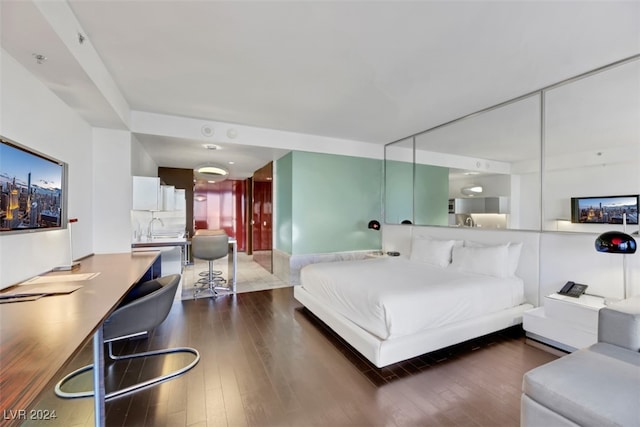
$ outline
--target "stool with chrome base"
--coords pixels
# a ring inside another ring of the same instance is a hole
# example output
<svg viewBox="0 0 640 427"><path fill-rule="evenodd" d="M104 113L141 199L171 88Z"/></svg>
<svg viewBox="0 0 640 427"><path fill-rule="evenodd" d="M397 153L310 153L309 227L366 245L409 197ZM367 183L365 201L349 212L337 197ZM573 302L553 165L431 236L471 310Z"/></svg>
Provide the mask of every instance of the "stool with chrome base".
<svg viewBox="0 0 640 427"><path fill-rule="evenodd" d="M190 370L199 362L200 356L196 349L185 347L172 348L125 355L114 355L112 345L114 341L141 336L146 334L165 320L172 306L181 277L178 273L145 282L138 285L126 296L123 302L109 317L104 323L103 330L104 342L108 344L109 356L114 361L175 353L189 353L195 356L194 360L182 368L160 376L111 392L106 393L105 400L121 396L149 387L176 377ZM69 374L56 384L55 392L59 397L68 398L93 397L93 391L67 392L62 390L63 385L82 373L92 369L93 365L88 365Z"/></svg>
<svg viewBox="0 0 640 427"><path fill-rule="evenodd" d="M197 232L192 239L192 254L194 258L207 260L209 265L207 276L197 281L196 284L205 285L194 292L194 299L202 292L210 292L212 296L217 296L217 290L231 290L227 286L219 286L227 281L215 273L213 264L214 260L223 258L228 255L229 247L229 240L228 235L224 232L206 233L208 232Z"/></svg>
<svg viewBox="0 0 640 427"><path fill-rule="evenodd" d="M226 279L222 278L222 270L215 270L211 273L209 269L198 273L201 278L196 283L203 284L208 284L209 280L209 275L212 274L216 277L212 278L219 283L217 284L222 284L226 283ZM195 235L211 235L226 234L225 230L221 229L199 229L195 231Z"/></svg>

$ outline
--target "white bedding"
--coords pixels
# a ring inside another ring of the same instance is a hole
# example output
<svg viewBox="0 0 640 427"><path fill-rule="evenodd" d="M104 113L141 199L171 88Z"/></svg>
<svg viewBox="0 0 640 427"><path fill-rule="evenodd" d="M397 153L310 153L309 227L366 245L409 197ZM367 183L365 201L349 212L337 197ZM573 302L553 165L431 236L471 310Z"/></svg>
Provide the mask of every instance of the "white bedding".
<svg viewBox="0 0 640 427"><path fill-rule="evenodd" d="M432 266L400 257L383 257L365 260L322 263L307 265L301 271L301 286L319 300L370 333L382 339L394 338L468 319L520 305L524 300L523 280L516 277L501 278L460 272L450 266L445 268Z"/></svg>

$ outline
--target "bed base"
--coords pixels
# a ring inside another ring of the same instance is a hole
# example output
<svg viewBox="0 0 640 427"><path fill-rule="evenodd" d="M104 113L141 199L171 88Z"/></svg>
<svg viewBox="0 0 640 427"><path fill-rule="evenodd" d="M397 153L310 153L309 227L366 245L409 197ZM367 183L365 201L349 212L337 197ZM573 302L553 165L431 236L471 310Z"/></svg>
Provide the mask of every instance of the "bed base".
<svg viewBox="0 0 640 427"><path fill-rule="evenodd" d="M527 303L495 313L482 316L435 329L422 331L415 334L383 340L375 336L361 328L342 315L329 308L318 300L301 286L294 286L294 297L316 316L378 368L382 367L472 339L508 328L522 323L522 315L524 311L531 309L533 305Z"/></svg>

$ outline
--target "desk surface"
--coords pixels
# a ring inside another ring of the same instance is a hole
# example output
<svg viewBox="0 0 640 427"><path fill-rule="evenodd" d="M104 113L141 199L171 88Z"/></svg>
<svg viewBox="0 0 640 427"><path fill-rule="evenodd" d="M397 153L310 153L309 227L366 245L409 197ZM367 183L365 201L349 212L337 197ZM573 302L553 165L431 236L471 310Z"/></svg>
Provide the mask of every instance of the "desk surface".
<svg viewBox="0 0 640 427"><path fill-rule="evenodd" d="M0 409L7 411L27 410L33 405L36 398L52 378L59 375L80 348L87 343L104 320L108 317L124 296L143 276L158 256L159 252L129 253L94 255L82 260L80 268L73 270L72 274L101 272L91 280L68 282L84 286L70 294L44 297L34 301L0 304ZM69 274L69 271L51 274Z"/></svg>

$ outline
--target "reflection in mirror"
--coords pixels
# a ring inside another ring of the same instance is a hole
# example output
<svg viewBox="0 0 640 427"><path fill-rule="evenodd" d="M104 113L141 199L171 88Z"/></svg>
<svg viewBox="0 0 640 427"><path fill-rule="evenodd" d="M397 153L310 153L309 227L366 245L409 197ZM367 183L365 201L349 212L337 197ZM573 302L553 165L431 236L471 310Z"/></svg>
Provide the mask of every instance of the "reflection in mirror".
<svg viewBox="0 0 640 427"><path fill-rule="evenodd" d="M413 138L411 137L385 146L385 159L384 166L385 182L384 221L391 224L399 224L406 220L413 221L413 181L414 149Z"/></svg>
<svg viewBox="0 0 640 427"><path fill-rule="evenodd" d="M439 225L536 230L540 230L540 154L541 150L540 95L536 93L417 135L415 139L415 223L419 225Z"/></svg>
<svg viewBox="0 0 640 427"><path fill-rule="evenodd" d="M545 137L543 230L575 231L598 233L618 227L605 224L571 223L571 197L597 197L639 194L640 187L640 60L636 59L578 80L545 91ZM593 206L597 212L603 209L599 206ZM637 211L628 213L637 216Z"/></svg>

